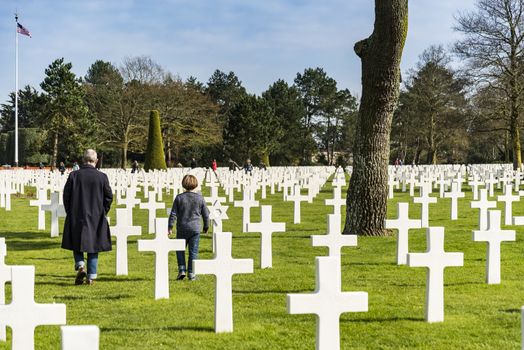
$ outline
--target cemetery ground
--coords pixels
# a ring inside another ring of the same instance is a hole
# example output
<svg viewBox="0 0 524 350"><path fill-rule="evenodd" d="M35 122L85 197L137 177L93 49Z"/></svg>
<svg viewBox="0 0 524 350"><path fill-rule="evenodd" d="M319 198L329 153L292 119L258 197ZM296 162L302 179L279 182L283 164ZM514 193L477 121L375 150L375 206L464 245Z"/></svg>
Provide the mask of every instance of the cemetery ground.
<svg viewBox="0 0 524 350"><path fill-rule="evenodd" d="M324 205L324 200L333 197L329 181L312 204L302 203L302 224L293 225L293 202L282 202L282 194L269 195L261 204L273 204L273 222L286 222L287 232L273 234L273 269L260 269L260 233L241 233L241 209L227 202L229 219L224 221L224 231L233 233L233 258L254 258L254 274L233 275L233 333L214 334L214 305L215 285L213 276L201 275L197 281L176 281L177 267L175 253L170 254L170 299L154 300L154 254L137 252L137 236L130 237L128 246L129 276L115 276L115 251L100 254L98 282L93 286L75 286L72 253L60 248L61 238L49 238L50 214L46 214L46 231L37 231L37 208L27 206L34 190L29 188L23 196L13 196L12 212L0 211L0 237L5 237L8 250L6 263L10 265L36 265L35 300L40 303L65 303L67 307L67 323L77 325L86 324L99 326L101 331L100 349L312 349L315 345L316 319L315 315L292 315L287 313L286 293L311 293L315 288L315 256L327 256L327 248L312 248L310 236L327 233L327 216L333 207ZM524 303L524 247L522 227L508 227L517 231L517 242L503 242L501 250L501 267L502 281L500 285L486 285L486 243L472 242L472 230L478 230L478 210L468 208L472 195L469 187L463 186L467 198L459 200L459 221L450 221L450 199L439 199L438 203L430 205L430 226L445 226L445 250L449 252L464 252L464 267L447 268L445 272L445 322L430 324L424 321L426 269L396 265L396 236L375 238L358 237L358 247L343 247L342 252L342 291L366 291L369 296L369 311L362 313L344 313L340 319L341 349L520 349L520 308ZM57 349L60 342L59 326L42 326L35 330L36 349ZM394 199L389 202L388 218L396 217L396 202L410 202L410 218L420 218L420 204L414 204L407 193L396 190ZM410 252L426 251L426 229L410 230ZM147 210L134 209L134 224L143 226L141 239L147 239ZM211 259L211 234L201 236L199 259ZM524 215L523 201L514 204L513 215ZM251 222L259 221L261 208L252 208ZM172 195L164 195L166 206L170 208ZM114 225L115 204L109 214ZM158 217L166 217L165 210L158 210ZM0 343L0 348L11 348L9 343ZM8 284L6 294L9 303L10 288ZM498 203L498 209L503 209L503 203ZM436 189L432 195L439 196Z"/></svg>

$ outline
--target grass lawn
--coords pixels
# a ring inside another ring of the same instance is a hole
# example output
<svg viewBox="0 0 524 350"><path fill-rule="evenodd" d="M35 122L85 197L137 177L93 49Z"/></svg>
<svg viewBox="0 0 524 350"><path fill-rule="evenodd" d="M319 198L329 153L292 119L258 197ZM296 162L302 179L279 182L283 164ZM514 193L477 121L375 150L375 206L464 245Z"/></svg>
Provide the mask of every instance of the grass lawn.
<svg viewBox="0 0 524 350"><path fill-rule="evenodd" d="M101 254L97 284L93 286L74 286L73 258L71 252L60 249L61 238L49 238L49 232L37 231L37 208L28 206L31 188L25 196L13 197L13 209L9 213L0 208L0 236L6 237L8 250L7 265L36 265L35 300L40 303L65 303L67 307L67 321L69 325L94 324L101 328L101 349L313 349L315 345L316 319L315 315L291 315L287 313L286 293L311 293L315 287L315 257L327 255L327 248L312 248L310 235L326 233L326 216L333 208L324 206L324 200L332 197L330 182L311 204L302 203L302 224L293 225L293 202L283 202L280 192L260 202L273 205L273 221L286 221L288 232L275 234L273 240L273 268L261 270L259 256L260 234L241 234L241 209L230 206L228 210L229 220L224 222L224 231L233 231L233 257L254 259L255 273L233 276L234 333L214 334L214 276L203 275L195 282L175 280L177 269L175 253L170 255L170 300L154 301L154 254L137 252L136 237L132 237L128 246L129 276L115 277L115 252ZM344 313L340 320L341 349L520 349L520 308L524 303L524 246L522 228L517 228L517 241L502 244L502 285L486 285L485 280L486 243L472 242L472 230L477 228L478 210L469 208L471 193L467 190L466 199L459 200L459 220L450 222L450 199L439 199L438 203L430 206L430 225L445 226L445 247L448 252L464 252L464 267L447 268L445 274L445 323L429 324L424 321L426 269L396 266L396 237L358 238L358 247L343 248L342 267L343 291L366 291L369 296L369 313ZM36 349L58 349L60 342L59 326L43 326L36 329ZM420 217L420 205L412 203L408 194L396 191L394 200L390 201L388 217L396 217L396 201L410 201L410 217ZM425 230L410 231L410 252L421 252L426 250ZM211 240L209 235L202 235L199 258L211 258ZM135 209L135 222L147 230L147 211ZM514 203L514 215L524 215L524 203ZM259 221L259 210L252 208L252 222ZM9 343L0 343L0 348L11 348ZM165 196L169 207L172 196ZM164 209L157 213L165 216ZM47 213L47 230L50 221ZM110 215L114 219L114 207Z"/></svg>

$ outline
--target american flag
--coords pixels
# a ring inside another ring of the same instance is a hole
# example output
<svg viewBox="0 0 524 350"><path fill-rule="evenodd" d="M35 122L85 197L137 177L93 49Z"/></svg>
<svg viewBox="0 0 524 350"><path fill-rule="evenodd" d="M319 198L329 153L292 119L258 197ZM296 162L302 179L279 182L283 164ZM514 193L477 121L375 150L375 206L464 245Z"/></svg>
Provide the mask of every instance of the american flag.
<svg viewBox="0 0 524 350"><path fill-rule="evenodd" d="M17 23L17 33L31 37L31 34L28 29L27 29L22 25L19 23Z"/></svg>

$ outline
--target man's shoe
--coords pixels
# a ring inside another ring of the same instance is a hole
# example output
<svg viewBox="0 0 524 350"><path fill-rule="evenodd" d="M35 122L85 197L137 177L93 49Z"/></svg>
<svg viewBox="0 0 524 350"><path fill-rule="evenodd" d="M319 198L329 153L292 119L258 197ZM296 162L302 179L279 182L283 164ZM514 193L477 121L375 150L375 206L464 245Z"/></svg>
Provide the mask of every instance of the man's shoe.
<svg viewBox="0 0 524 350"><path fill-rule="evenodd" d="M188 275L188 279L191 281L195 281L197 278L196 274L192 273L189 273Z"/></svg>
<svg viewBox="0 0 524 350"><path fill-rule="evenodd" d="M93 285L95 284L95 280L91 279L87 279L86 282L87 285Z"/></svg>
<svg viewBox="0 0 524 350"><path fill-rule="evenodd" d="M85 271L84 267L79 267L78 270L77 275L75 279L75 285L81 285L84 283L84 279L85 279L87 275Z"/></svg>
<svg viewBox="0 0 524 350"><path fill-rule="evenodd" d="M179 272L178 277L177 275L177 280L182 280L186 277L186 273L184 272Z"/></svg>

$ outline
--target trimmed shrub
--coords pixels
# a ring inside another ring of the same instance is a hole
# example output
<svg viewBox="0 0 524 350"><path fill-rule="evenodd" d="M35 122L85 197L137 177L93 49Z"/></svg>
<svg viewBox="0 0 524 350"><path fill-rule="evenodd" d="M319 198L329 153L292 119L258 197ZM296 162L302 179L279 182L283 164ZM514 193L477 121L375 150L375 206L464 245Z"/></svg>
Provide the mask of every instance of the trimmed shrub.
<svg viewBox="0 0 524 350"><path fill-rule="evenodd" d="M158 110L152 110L150 113L149 126L148 141L145 160L144 169L146 171L158 169L159 170L165 169L167 168L166 164L161 131L160 122L160 118Z"/></svg>
<svg viewBox="0 0 524 350"><path fill-rule="evenodd" d="M8 158L7 154L7 150L8 134L6 133L1 133L0 136L0 165L3 165L7 163Z"/></svg>

